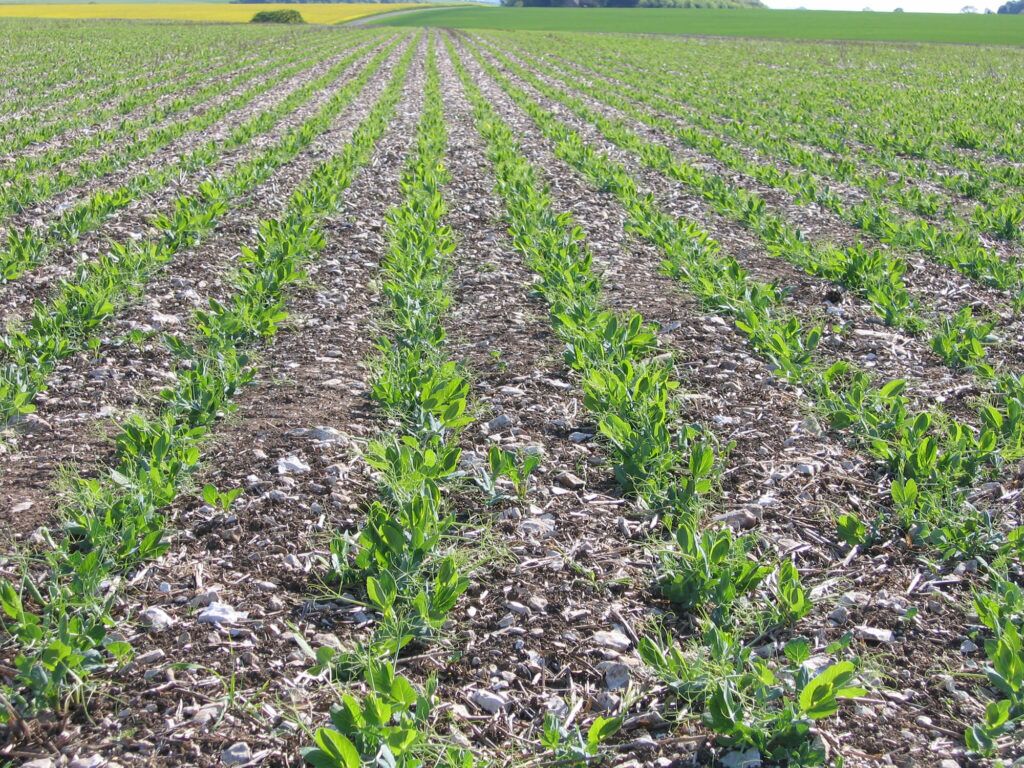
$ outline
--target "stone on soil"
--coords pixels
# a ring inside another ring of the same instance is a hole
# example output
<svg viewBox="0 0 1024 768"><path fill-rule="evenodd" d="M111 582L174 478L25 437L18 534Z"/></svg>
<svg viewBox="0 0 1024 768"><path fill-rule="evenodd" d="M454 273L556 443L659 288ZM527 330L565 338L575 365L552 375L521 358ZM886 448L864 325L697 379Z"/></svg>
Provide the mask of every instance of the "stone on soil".
<svg viewBox="0 0 1024 768"><path fill-rule="evenodd" d="M200 623L207 623L217 625L232 625L247 617L247 614L236 611L233 607L225 603L217 602L212 602L204 610L199 613L197 620Z"/></svg>
<svg viewBox="0 0 1024 768"><path fill-rule="evenodd" d="M231 766L243 765L251 760L251 750L248 744L244 742L237 742L223 751L221 756L221 760L224 765Z"/></svg>
<svg viewBox="0 0 1024 768"><path fill-rule="evenodd" d="M557 484L561 487L570 490L580 490L585 487L585 483L582 479L570 472L564 471L556 475L554 479Z"/></svg>
<svg viewBox="0 0 1024 768"><path fill-rule="evenodd" d="M595 643L603 647L620 652L627 651L631 646L631 641L626 635L616 629L611 631L600 631L595 633L592 638Z"/></svg>
<svg viewBox="0 0 1024 768"><path fill-rule="evenodd" d="M470 699L476 706L490 714L497 714L505 710L509 704L508 698L501 694L487 690L476 690L471 694Z"/></svg>
<svg viewBox="0 0 1024 768"><path fill-rule="evenodd" d="M630 679L630 670L627 665L619 662L606 661L597 665L597 669L604 672L605 684L610 691L619 690L627 687Z"/></svg>
<svg viewBox="0 0 1024 768"><path fill-rule="evenodd" d="M886 644L894 642L894 633L890 630L860 625L854 628L854 633L857 638L866 641Z"/></svg>
<svg viewBox="0 0 1024 768"><path fill-rule="evenodd" d="M486 431L489 436L507 429L512 426L512 420L508 415L502 414L489 421L486 425Z"/></svg>
<svg viewBox="0 0 1024 768"><path fill-rule="evenodd" d="M278 462L278 471L280 475L303 474L310 472L310 466L297 456L289 456L280 459Z"/></svg>
<svg viewBox="0 0 1024 768"><path fill-rule="evenodd" d="M172 626L174 622L173 618L162 609L155 606L146 609L141 613L139 618L141 623L151 631L156 632L162 631Z"/></svg>

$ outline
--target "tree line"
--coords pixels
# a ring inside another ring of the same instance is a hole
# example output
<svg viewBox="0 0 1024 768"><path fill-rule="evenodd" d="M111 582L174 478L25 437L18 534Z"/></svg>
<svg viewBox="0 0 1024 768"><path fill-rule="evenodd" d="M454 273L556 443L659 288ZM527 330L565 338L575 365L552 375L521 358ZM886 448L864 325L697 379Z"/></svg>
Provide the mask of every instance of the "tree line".
<svg viewBox="0 0 1024 768"><path fill-rule="evenodd" d="M512 7L666 7L689 8L760 8L764 7L760 0L501 0L502 5Z"/></svg>

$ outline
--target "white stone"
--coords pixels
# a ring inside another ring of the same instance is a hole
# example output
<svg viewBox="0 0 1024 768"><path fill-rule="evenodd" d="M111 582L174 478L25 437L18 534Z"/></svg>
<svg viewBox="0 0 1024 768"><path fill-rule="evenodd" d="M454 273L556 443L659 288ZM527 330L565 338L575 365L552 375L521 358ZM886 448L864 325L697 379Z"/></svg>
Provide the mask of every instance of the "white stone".
<svg viewBox="0 0 1024 768"><path fill-rule="evenodd" d="M471 694L470 699L476 706L490 714L497 714L505 710L509 704L508 698L502 694L487 690L476 690Z"/></svg>
<svg viewBox="0 0 1024 768"><path fill-rule="evenodd" d="M520 528L525 535L538 538L543 538L552 534L555 527L555 521L553 516L549 514L545 514L538 517L527 519L520 524Z"/></svg>
<svg viewBox="0 0 1024 768"><path fill-rule="evenodd" d="M151 316L151 321L154 327L158 329L165 329L177 326L181 324L181 321L179 317L175 315L161 313L157 312Z"/></svg>
<svg viewBox="0 0 1024 768"><path fill-rule="evenodd" d="M860 625L854 628L854 633L857 638L867 641L888 644L894 641L894 635L891 630L876 628L864 625Z"/></svg>
<svg viewBox="0 0 1024 768"><path fill-rule="evenodd" d="M160 661L166 657L166 652L162 649L158 648L137 656L136 660L139 664L150 665Z"/></svg>
<svg viewBox="0 0 1024 768"><path fill-rule="evenodd" d="M230 625L235 624L247 617L247 614L236 611L233 607L225 603L215 602L210 603L204 610L200 612L197 619L199 623L207 623L217 625Z"/></svg>
<svg viewBox="0 0 1024 768"><path fill-rule="evenodd" d="M174 619L162 609L156 606L152 606L144 610L139 616L141 623L152 631L158 632L168 628L174 624Z"/></svg>
<svg viewBox="0 0 1024 768"><path fill-rule="evenodd" d="M278 462L278 471L280 475L299 474L304 474L310 472L310 466L298 457L294 455L282 458Z"/></svg>
<svg viewBox="0 0 1024 768"><path fill-rule="evenodd" d="M332 427L326 426L318 426L308 429L298 429L288 433L300 437L315 440L321 442L336 442L343 439L343 434L338 430Z"/></svg>
<svg viewBox="0 0 1024 768"><path fill-rule="evenodd" d="M616 651L623 652L629 649L632 643L626 635L616 629L611 631L600 631L595 633L592 638L594 642L603 647L609 648Z"/></svg>

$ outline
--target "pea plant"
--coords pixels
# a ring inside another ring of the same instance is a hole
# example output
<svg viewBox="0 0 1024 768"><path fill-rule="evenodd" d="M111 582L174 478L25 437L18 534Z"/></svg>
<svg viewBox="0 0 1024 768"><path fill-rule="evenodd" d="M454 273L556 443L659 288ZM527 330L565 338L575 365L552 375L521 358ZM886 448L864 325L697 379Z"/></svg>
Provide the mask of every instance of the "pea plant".
<svg viewBox="0 0 1024 768"><path fill-rule="evenodd" d="M709 622L702 642L694 641L682 647L662 632L642 637L638 650L641 658L678 699L690 707L699 707L705 711L703 721L725 745L737 748L754 748L768 759L805 765L821 764L825 758L824 748L810 736L814 722L836 715L842 700L863 697L868 691L856 684L857 666L855 660L845 659L813 667L809 664L813 649L810 641L799 637L789 641L777 658L760 658L728 632ZM823 648L824 656L833 657L843 652L849 643L849 637Z"/></svg>
<svg viewBox="0 0 1024 768"><path fill-rule="evenodd" d="M330 669L335 675L352 674L368 659L395 657L413 641L424 642L437 635L469 582L451 556L441 556L444 536L454 521L442 487L453 482L460 458L459 435L474 419L468 414L469 380L459 364L446 358L444 316L450 302L448 284L455 239L443 220L448 210L441 192L449 177L442 162L448 143L432 42L429 48L425 100L413 147L402 174L403 201L386 214L388 248L381 264L381 292L387 307L374 360L371 394L380 407L400 425L400 434L383 434L364 451L365 462L377 473L379 499L369 506L365 523L356 536L336 535L331 544L331 580L341 587L362 586L368 603L380 616L372 637L353 651L338 652L326 647L315 652L319 669Z"/></svg>
<svg viewBox="0 0 1024 768"><path fill-rule="evenodd" d="M157 215L153 222L161 234L156 240L113 244L108 255L81 265L73 279L62 281L52 299L35 303L26 324L0 337L0 425L31 412L31 403L37 393L45 390L47 378L60 361L82 349L95 337L102 323L141 291L151 277L181 251L194 245L208 235L229 209L229 203L267 179L278 168L292 160L319 135L327 130L335 116L358 94L390 54L397 41L377 54L359 75L334 94L320 110L300 126L287 131L280 140L234 168L231 173L203 182L195 194L178 198L171 213ZM305 93L294 92L275 110L258 115L239 127L228 143L233 147L268 129L315 93L315 81ZM359 57L355 52L338 66Z"/></svg>
<svg viewBox="0 0 1024 768"><path fill-rule="evenodd" d="M158 190L184 171L202 168L217 159L224 150L241 146L240 139L252 126L276 122L313 96L317 87L326 86L360 56L358 51L346 57L328 72L305 87L293 92L278 106L262 113L231 133L224 141L210 140L170 165L142 173L114 190L100 190L56 218L43 233L30 229L12 233L6 248L0 251L0 271L9 282L44 261L55 248L76 243L83 234L95 230L116 211L124 208L147 192ZM61 174L54 179L45 175L16 186L17 196L6 200L9 208L24 208L93 177L109 173L132 161L144 157L186 133L208 128L305 67L308 60L280 69L274 76L193 117L149 134L144 138L119 147L100 160L80 165L75 174ZM93 144L99 137L91 136L88 143ZM0 211L4 201L0 198Z"/></svg>
<svg viewBox="0 0 1024 768"><path fill-rule="evenodd" d="M471 754L455 748L438 748L428 737L431 714L436 705L436 679L430 678L420 691L406 678L396 674L393 665L387 662L371 662L363 674L368 691L361 700L351 693L342 693L340 703L331 710L331 726L318 728L313 735L314 746L303 748L302 753L303 760L314 768L362 768L369 765L385 765L397 768L419 768L426 765L445 765L451 768L472 768L474 761Z"/></svg>
<svg viewBox="0 0 1024 768"><path fill-rule="evenodd" d="M203 442L216 421L231 409L235 392L251 378L253 364L248 350L275 333L283 317L287 291L302 275L302 267L322 249L324 240L316 225L336 208L311 207L309 199L340 200L335 196L309 194L300 189L292 196L282 218L263 222L253 245L242 250L228 303L211 302L208 310L197 313L187 340L179 339L173 347L179 363L175 381L160 394L161 408L153 415L133 414L120 425L115 439L116 464L97 478L71 476L65 505L60 511L60 536L46 532L48 546L37 553L26 553L22 579L0 581L0 626L18 644L14 682L1 692L10 706L0 712L2 722L82 700L88 680L95 672L131 658L131 646L110 633L112 605L118 596L118 575L163 553L167 548L165 508L179 495L200 463ZM307 191L325 185L339 192L348 187L390 120L413 51L405 53L391 83L343 151L325 162L304 184ZM209 493L219 504L230 504L232 493Z"/></svg>
<svg viewBox="0 0 1024 768"><path fill-rule="evenodd" d="M513 489L515 498L523 502L529 494L530 477L540 467L541 457L531 453L521 455L494 445L488 449L486 469L482 468L477 482L489 497L489 503L496 503L509 497L500 489L499 482L505 479Z"/></svg>
<svg viewBox="0 0 1024 768"><path fill-rule="evenodd" d="M710 309L732 317L736 328L746 336L754 349L774 367L777 373L812 394L815 402L829 413L833 427L848 431L856 442L885 462L896 483L927 474L930 485L919 497L924 503L901 507L901 522L948 556L961 556L993 544L990 537L976 533L985 527L984 515L965 503L965 491L982 473L991 472L1002 462L1000 434L991 429L976 430L935 410L922 415L910 413L907 403L900 399L904 383L892 382L879 386L844 362L822 367L814 355L821 331L813 327L808 330L786 309L781 292L750 279L744 269L693 222L680 222L660 211L651 199L640 195L621 166L586 145L579 136L473 50L479 63L531 117L546 136L555 143L555 152L594 184L613 191L630 214L628 228L658 246L666 256L666 270L693 291ZM1013 386L1004 378L996 377L998 387ZM1000 400L1010 412L1013 399ZM751 202L745 206L755 211L760 207ZM605 118L593 114L594 123Z"/></svg>
<svg viewBox="0 0 1024 768"><path fill-rule="evenodd" d="M585 406L597 420L621 488L660 515L673 536L672 546L663 547L659 588L678 607L727 623L733 605L755 590L774 570L747 556L754 543L752 537L737 538L728 530L699 529L702 508L713 493L717 471L712 439L695 425L680 425L672 393L678 386L665 359L654 355L656 337L635 314L612 323L601 306L600 281L590 269L592 260L583 242L584 233L565 215L555 214L546 191L538 184L533 167L521 156L513 133L483 97L449 43L449 49L473 107L478 130L487 143L515 245L530 268L539 274L541 290L552 309L552 327L566 342L565 362L582 376ZM650 200L639 196L624 173L612 169L577 139L558 145L556 151L577 161L591 180L603 189L613 189L637 207L650 206ZM769 613L780 625L794 623L810 612L810 599L793 564L785 562L775 574L777 596ZM543 127L558 136L553 117L545 122L537 109L531 113ZM750 738L750 743L774 749L770 740ZM522 94L503 81L513 99ZM711 711L711 695L700 702ZM795 744L805 728L785 743ZM857 670L852 663L844 684ZM791 708L782 715L793 719ZM722 728L723 738L732 733Z"/></svg>
<svg viewBox="0 0 1024 768"><path fill-rule="evenodd" d="M984 649L989 664L984 671L991 687L998 695L986 705L983 720L966 728L965 741L969 749L984 756L995 756L1000 738L1016 730L1024 719L1024 644L1021 637L1021 626L1024 619L1024 596L1019 585L1009 580L996 571L992 576L990 588L976 593L973 603L979 619L990 635L984 639ZM1024 533L1019 527L1014 534L1018 540L1024 538Z"/></svg>
<svg viewBox="0 0 1024 768"><path fill-rule="evenodd" d="M433 762L468 768L474 763L469 753L438 747L428 732L433 683L421 695L403 678L395 676L387 658L397 658L411 642L426 642L440 633L469 582L452 555L443 555L443 537L454 521L442 488L453 481L460 457L459 435L474 420L467 414L468 378L455 362L446 359L444 317L449 301L450 258L455 246L452 233L443 222L448 210L441 192L449 177L442 163L448 144L433 38L428 47L424 107L402 176L403 202L387 212L387 250L381 265L381 292L388 305L374 369L372 395L382 409L401 424L400 435L383 435L365 450L364 460L377 473L379 496L368 508L365 522L357 536L336 535L331 544L331 580L342 586L361 586L378 618L371 637L353 650L337 651L329 646L307 650L316 662L312 671L350 678L361 670L373 691L361 704L349 693L342 694L342 705L331 712L332 727L317 729L313 746L303 750L304 761L319 768L354 768L373 763L413 768ZM498 454L493 461L502 469L517 464Z"/></svg>
<svg viewBox="0 0 1024 768"><path fill-rule="evenodd" d="M776 290L754 281L695 223L675 220L661 213L650 198L638 195L622 168L587 146L553 114L541 107L479 54L476 61L535 122L562 157L596 187L614 193L630 214L629 228L659 246L666 255L666 268L713 310L732 316L755 350L773 364L778 374L802 386L828 415L832 427L849 435L856 445L883 462L891 478L892 504L901 527L943 558L958 558L1000 552L1007 546L1007 535L992 524L985 511L968 502L966 495L979 478L988 477L1019 449L1014 417L1017 392L1011 379L991 375L976 362L977 368L997 393L983 405L981 430L960 422L936 408L915 412L902 381L875 384L867 374L844 362L824 366L805 353L799 323L793 324ZM811 608L809 595L792 564L783 564L775 574L774 620L779 626L798 622ZM721 690L716 700L718 726L733 738L764 751L774 749L772 742L744 735L742 711L732 691ZM1001 713L1004 705L993 706L988 727L994 733L1008 722ZM846 683L857 673L855 660L837 670L844 688L859 689ZM690 585L701 580L684 569L671 585ZM766 320L785 331L771 334L758 332ZM1004 647L1014 647L1012 631ZM708 610L717 610L713 600L707 600ZM675 557L672 566L686 561Z"/></svg>

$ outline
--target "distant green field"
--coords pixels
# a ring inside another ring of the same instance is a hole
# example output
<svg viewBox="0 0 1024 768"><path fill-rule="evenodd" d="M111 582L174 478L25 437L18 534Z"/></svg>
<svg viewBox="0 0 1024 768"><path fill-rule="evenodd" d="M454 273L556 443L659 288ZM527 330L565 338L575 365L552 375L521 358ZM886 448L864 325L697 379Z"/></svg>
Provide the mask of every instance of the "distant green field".
<svg viewBox="0 0 1024 768"><path fill-rule="evenodd" d="M375 24L402 26L429 26L453 28L484 28L510 30L571 31L735 36L793 39L930 42L1024 45L1024 16L986 15L757 10L652 9L644 8L619 9L540 8L461 8L419 11L382 19Z"/></svg>

